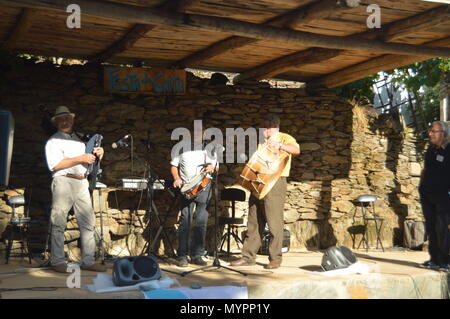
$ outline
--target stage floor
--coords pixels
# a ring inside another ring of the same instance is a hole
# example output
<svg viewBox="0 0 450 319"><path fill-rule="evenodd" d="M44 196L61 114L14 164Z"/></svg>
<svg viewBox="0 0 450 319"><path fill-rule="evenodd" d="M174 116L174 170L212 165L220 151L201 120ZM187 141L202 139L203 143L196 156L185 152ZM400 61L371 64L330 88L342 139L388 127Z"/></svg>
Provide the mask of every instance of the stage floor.
<svg viewBox="0 0 450 319"><path fill-rule="evenodd" d="M279 269L267 270L263 266L268 263L267 256L258 256L256 265L248 267L237 267L233 268L246 272L247 277L226 269L214 267L192 273L184 277L164 271L163 273L178 281L182 287L189 287L195 283L203 287L214 286L244 285L248 287L248 299L399 299L431 299L449 299L449 290L450 274L436 271L418 268L418 264L428 259L427 252L403 250L375 251L356 250L354 252L359 262L367 265L370 270L368 274L355 274L327 277L320 268L323 252L312 252L292 251L283 255L283 264ZM29 268L29 264L24 260L13 257L8 265L0 263L0 293L2 299L27 298L74 298L101 299L105 298L132 299L143 299L143 294L137 291L95 294L82 289L58 288L48 291L32 290L33 287L65 287L68 275L57 273L48 269ZM159 263L161 269L174 271L179 273L200 267L179 268L162 260ZM81 286L91 284L96 276L95 272L81 271ZM5 291L6 289L30 288L26 290ZM108 263L108 273L112 274L112 263ZM221 265L228 266L228 262L221 259ZM208 265L212 264L213 259L208 259Z"/></svg>

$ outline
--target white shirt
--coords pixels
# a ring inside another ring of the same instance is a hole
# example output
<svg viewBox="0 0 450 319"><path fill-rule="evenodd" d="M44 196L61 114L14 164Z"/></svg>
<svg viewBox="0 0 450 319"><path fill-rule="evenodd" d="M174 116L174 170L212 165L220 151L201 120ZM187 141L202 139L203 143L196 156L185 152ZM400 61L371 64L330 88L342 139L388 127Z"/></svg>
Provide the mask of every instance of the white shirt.
<svg viewBox="0 0 450 319"><path fill-rule="evenodd" d="M69 168L60 170L55 172L54 167L66 158L73 158L85 154L86 146L75 133L68 134L58 131L57 133L53 134L47 142L45 148L47 163L49 169L54 177L70 174L81 176L84 176L87 170L87 164L78 164Z"/></svg>
<svg viewBox="0 0 450 319"><path fill-rule="evenodd" d="M203 164L210 164L214 167L218 166L216 156L208 156L208 152L205 150L193 150L185 152L180 155L174 157L170 163L173 167L174 166L178 167L180 176L184 183L188 183L195 177L200 174L203 169L204 169Z"/></svg>

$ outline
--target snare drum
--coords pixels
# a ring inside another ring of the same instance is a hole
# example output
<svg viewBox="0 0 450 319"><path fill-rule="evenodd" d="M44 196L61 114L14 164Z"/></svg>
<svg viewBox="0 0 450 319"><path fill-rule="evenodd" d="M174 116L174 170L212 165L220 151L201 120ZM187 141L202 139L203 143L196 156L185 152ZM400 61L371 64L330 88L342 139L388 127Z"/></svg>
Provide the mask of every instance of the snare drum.
<svg viewBox="0 0 450 319"><path fill-rule="evenodd" d="M202 192L203 192L210 183L211 182L211 178L208 174L204 174L202 173L193 178L191 182L182 185L181 192L188 200L192 199L196 197Z"/></svg>

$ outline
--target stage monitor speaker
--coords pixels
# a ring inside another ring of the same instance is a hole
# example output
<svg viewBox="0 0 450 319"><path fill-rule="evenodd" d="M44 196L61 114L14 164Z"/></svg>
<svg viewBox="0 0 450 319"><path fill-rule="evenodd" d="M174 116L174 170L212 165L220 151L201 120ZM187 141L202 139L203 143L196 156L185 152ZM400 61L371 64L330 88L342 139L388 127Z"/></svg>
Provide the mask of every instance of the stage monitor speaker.
<svg viewBox="0 0 450 319"><path fill-rule="evenodd" d="M321 265L324 270L327 271L346 268L353 264L357 261L356 257L348 247L342 246L334 246L327 249L322 257L322 261Z"/></svg>
<svg viewBox="0 0 450 319"><path fill-rule="evenodd" d="M113 271L113 281L116 286L123 286L134 285L138 283L152 280L156 280L161 278L161 274L159 266L157 262L156 257L152 256L139 256L135 257L126 257L118 259L114 262Z"/></svg>
<svg viewBox="0 0 450 319"><path fill-rule="evenodd" d="M0 187L8 186L9 182L11 160L12 156L13 148L14 124L14 119L11 112L4 110L0 110Z"/></svg>

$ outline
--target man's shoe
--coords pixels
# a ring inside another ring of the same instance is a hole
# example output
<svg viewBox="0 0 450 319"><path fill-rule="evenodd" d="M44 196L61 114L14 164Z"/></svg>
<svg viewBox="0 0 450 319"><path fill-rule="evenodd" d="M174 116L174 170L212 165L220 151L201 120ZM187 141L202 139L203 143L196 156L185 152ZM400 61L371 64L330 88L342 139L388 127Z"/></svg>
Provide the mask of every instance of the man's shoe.
<svg viewBox="0 0 450 319"><path fill-rule="evenodd" d="M276 269L280 267L281 265L281 261L270 261L269 264L265 265L264 269Z"/></svg>
<svg viewBox="0 0 450 319"><path fill-rule="evenodd" d="M182 257L178 258L178 262L177 266L180 267L186 267L188 266L188 262L187 257L183 256L185 257Z"/></svg>
<svg viewBox="0 0 450 319"><path fill-rule="evenodd" d="M439 265L438 265L431 261L428 261L424 262L425 263L419 265L419 267L427 269L437 270L439 269Z"/></svg>
<svg viewBox="0 0 450 319"><path fill-rule="evenodd" d="M52 269L57 272L62 273L67 273L67 265L65 263L61 263L63 264L60 264L52 266Z"/></svg>
<svg viewBox="0 0 450 319"><path fill-rule="evenodd" d="M105 265L100 264L96 263L93 264L88 266L84 265L83 264L80 268L83 270L98 272L106 272L107 269Z"/></svg>
<svg viewBox="0 0 450 319"><path fill-rule="evenodd" d="M438 271L439 269L439 271L448 272L450 271L449 264L444 264L446 265L439 265Z"/></svg>
<svg viewBox="0 0 450 319"><path fill-rule="evenodd" d="M201 256L197 257L191 258L191 263L194 264L202 266L206 266L207 264L208 263L204 260L203 260Z"/></svg>
<svg viewBox="0 0 450 319"><path fill-rule="evenodd" d="M230 264L230 266L251 266L256 264L256 262L255 261L251 261L247 259L243 258L241 258L235 261L232 261Z"/></svg>

